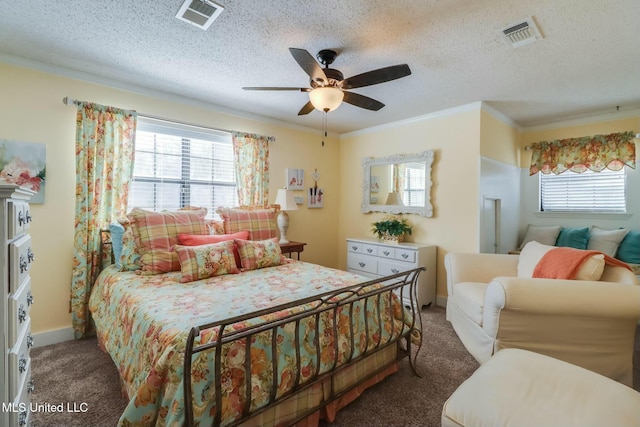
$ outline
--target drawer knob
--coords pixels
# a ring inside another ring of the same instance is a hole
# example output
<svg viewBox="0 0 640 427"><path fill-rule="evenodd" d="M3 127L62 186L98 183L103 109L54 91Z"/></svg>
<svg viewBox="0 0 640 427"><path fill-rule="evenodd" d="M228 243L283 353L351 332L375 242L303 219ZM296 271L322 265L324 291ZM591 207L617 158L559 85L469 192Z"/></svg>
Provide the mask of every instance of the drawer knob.
<svg viewBox="0 0 640 427"><path fill-rule="evenodd" d="M27 338L27 347L30 348L34 346L34 339L32 335L30 333Z"/></svg>
<svg viewBox="0 0 640 427"><path fill-rule="evenodd" d="M383 254L386 256L389 256L390 252L391 251L386 250L384 252L383 250Z"/></svg>
<svg viewBox="0 0 640 427"><path fill-rule="evenodd" d="M27 313L22 303L20 305L18 308L18 319L19 323L24 323L22 322L26 321L27 315Z"/></svg>
<svg viewBox="0 0 640 427"><path fill-rule="evenodd" d="M34 298L30 290L29 292L28 290L27 295L27 302L28 306L32 305L34 301Z"/></svg>
<svg viewBox="0 0 640 427"><path fill-rule="evenodd" d="M360 262L358 263L360 267L365 267L366 265L366 263L362 262Z"/></svg>
<svg viewBox="0 0 640 427"><path fill-rule="evenodd" d="M23 411L19 413L18 418L18 422L19 426L25 426L27 423L27 411Z"/></svg>
<svg viewBox="0 0 640 427"><path fill-rule="evenodd" d="M399 273L399 270L395 268L391 268L392 273Z"/></svg>
<svg viewBox="0 0 640 427"><path fill-rule="evenodd" d="M369 248L367 250L368 253L372 253L373 251L373 249Z"/></svg>
<svg viewBox="0 0 640 427"><path fill-rule="evenodd" d="M30 214L30 211L26 211L25 219L26 223L30 223L32 220L32 218Z"/></svg>
<svg viewBox="0 0 640 427"><path fill-rule="evenodd" d="M32 379L28 381L27 386L27 392L29 393L33 393L31 392L35 391L35 387L34 380L32 380Z"/></svg>
<svg viewBox="0 0 640 427"><path fill-rule="evenodd" d="M19 373L22 373L26 371L27 363L27 359L25 356L21 354L20 356L18 365Z"/></svg>
<svg viewBox="0 0 640 427"><path fill-rule="evenodd" d="M19 260L20 273L23 273L27 271L28 269L28 264L24 256L25 255L20 255Z"/></svg>
<svg viewBox="0 0 640 427"><path fill-rule="evenodd" d="M35 256L30 247L27 250L27 258L29 263L34 261L35 260Z"/></svg>
<svg viewBox="0 0 640 427"><path fill-rule="evenodd" d="M18 214L18 223L21 227L25 222L25 219L22 211L19 211Z"/></svg>
<svg viewBox="0 0 640 427"><path fill-rule="evenodd" d="M402 258L407 259L409 255L407 254L409 253L402 253L401 256Z"/></svg>
<svg viewBox="0 0 640 427"><path fill-rule="evenodd" d="M354 246L356 245L352 246L352 250L355 251L358 249L358 246Z"/></svg>

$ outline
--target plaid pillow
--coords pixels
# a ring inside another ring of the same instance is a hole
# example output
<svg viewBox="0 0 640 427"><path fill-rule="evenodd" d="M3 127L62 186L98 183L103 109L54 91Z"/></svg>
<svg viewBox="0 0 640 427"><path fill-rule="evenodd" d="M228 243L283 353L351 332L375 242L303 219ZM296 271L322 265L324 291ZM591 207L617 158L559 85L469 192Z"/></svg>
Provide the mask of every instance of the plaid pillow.
<svg viewBox="0 0 640 427"><path fill-rule="evenodd" d="M237 239L234 241L240 255L242 270L251 270L273 266L281 265L284 260L279 243L277 238L258 241L241 240Z"/></svg>
<svg viewBox="0 0 640 427"><path fill-rule="evenodd" d="M141 257L141 274L150 275L180 270L180 263L177 254L171 250L178 243L178 234L209 234L204 219L206 212L206 208L174 211L155 212L134 208L128 216L131 223L137 247Z"/></svg>
<svg viewBox="0 0 640 427"><path fill-rule="evenodd" d="M249 231L249 240L265 240L276 236L276 210L272 208L250 210L226 208L218 208L217 210L224 222L224 230L225 234L229 234L243 230Z"/></svg>
<svg viewBox="0 0 640 427"><path fill-rule="evenodd" d="M233 253L234 245L234 241L224 241L226 242L196 246L189 246L175 245L174 249L178 256L181 268L182 275L181 282L184 283L216 276L228 274L235 274L240 272L237 267Z"/></svg>

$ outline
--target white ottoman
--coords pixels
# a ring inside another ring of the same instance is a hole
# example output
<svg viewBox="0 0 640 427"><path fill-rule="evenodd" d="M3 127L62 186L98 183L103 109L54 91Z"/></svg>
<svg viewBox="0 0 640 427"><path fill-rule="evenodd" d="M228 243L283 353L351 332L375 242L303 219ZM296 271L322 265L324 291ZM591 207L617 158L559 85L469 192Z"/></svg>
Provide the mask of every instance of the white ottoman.
<svg viewBox="0 0 640 427"><path fill-rule="evenodd" d="M499 351L458 388L444 404L442 416L442 427L503 426L526 427L556 426L567 427L601 427L605 426L640 427L640 394L629 387L583 368L546 356L523 350L510 348Z"/></svg>

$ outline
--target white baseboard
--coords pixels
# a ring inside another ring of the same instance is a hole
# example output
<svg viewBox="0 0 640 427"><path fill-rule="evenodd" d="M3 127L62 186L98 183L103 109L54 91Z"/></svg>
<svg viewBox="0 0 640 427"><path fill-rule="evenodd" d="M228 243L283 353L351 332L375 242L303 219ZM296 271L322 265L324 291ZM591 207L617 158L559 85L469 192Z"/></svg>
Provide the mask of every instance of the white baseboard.
<svg viewBox="0 0 640 427"><path fill-rule="evenodd" d="M68 327L60 329L43 332L32 334L34 341L34 348L42 347L63 342L68 341L74 340L74 335L72 327Z"/></svg>

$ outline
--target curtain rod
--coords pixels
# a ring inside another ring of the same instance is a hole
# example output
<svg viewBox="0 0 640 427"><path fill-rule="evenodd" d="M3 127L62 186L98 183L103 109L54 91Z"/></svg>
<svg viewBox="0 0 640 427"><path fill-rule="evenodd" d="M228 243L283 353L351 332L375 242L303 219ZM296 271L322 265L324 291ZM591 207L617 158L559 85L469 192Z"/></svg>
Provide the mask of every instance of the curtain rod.
<svg viewBox="0 0 640 427"><path fill-rule="evenodd" d="M224 129L218 128L214 128L209 126L205 126L198 124L170 119L152 115L142 113L138 113L139 116L146 118L165 121L176 123L183 125L213 130L223 132L232 133L235 131ZM62 101L66 105L77 105L83 102L78 100L67 97L64 97Z"/></svg>

